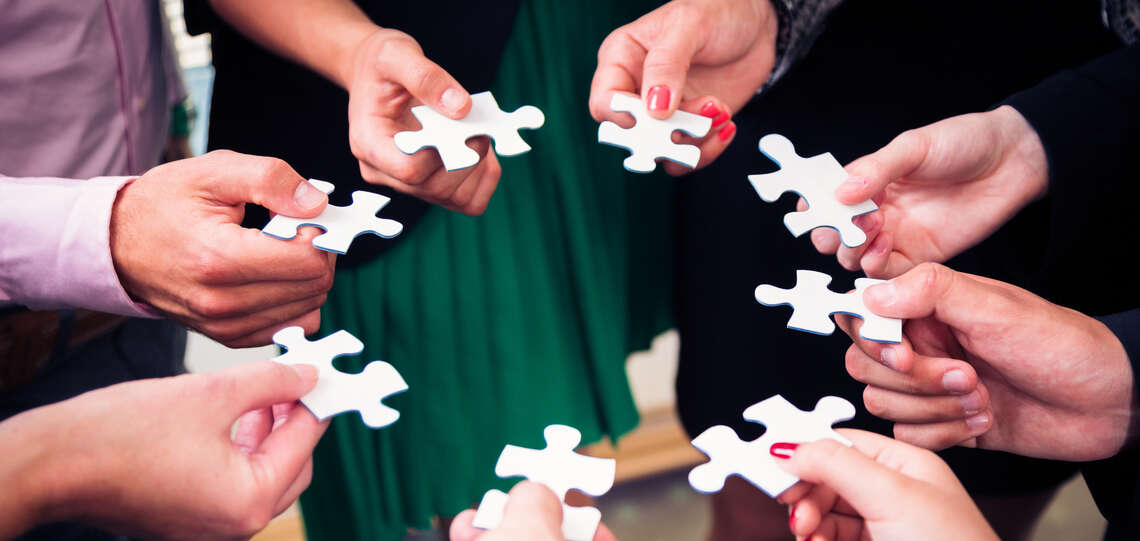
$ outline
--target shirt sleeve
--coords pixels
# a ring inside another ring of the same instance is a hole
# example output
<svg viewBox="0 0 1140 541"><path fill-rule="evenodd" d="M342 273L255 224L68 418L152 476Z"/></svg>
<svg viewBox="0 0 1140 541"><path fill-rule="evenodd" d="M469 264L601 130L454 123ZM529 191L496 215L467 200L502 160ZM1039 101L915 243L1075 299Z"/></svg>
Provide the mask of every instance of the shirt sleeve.
<svg viewBox="0 0 1140 541"><path fill-rule="evenodd" d="M763 89L767 89L785 75L811 48L816 38L823 32L828 15L844 1L842 0L770 0L777 16L779 25L776 47L776 61L771 74Z"/></svg>
<svg viewBox="0 0 1140 541"><path fill-rule="evenodd" d="M21 304L33 309L82 308L137 317L158 317L152 309L131 299L120 283L110 254L109 231L111 211L119 190L134 177L100 177L88 180L48 178L13 178L0 175L0 304Z"/></svg>

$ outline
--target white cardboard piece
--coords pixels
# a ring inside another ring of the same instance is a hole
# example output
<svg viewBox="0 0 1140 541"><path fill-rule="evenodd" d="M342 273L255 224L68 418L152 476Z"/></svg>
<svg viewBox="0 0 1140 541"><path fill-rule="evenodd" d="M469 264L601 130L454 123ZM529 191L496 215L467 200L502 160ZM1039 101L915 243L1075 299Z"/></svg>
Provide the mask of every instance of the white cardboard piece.
<svg viewBox="0 0 1140 541"><path fill-rule="evenodd" d="M866 242L866 234L851 221L855 217L875 211L878 207L871 199L854 205L846 205L839 202L834 192L849 176L830 152L807 158L799 156L790 140L780 134L769 134L759 140L759 150L781 167L781 171L765 174L748 175L749 180L760 197L768 203L776 201L784 192L791 191L801 196L809 204L806 211L788 213L784 217L784 222L789 231L796 237L817 227L829 227L836 230L845 246L856 247Z"/></svg>
<svg viewBox="0 0 1140 541"><path fill-rule="evenodd" d="M545 428L544 435L547 445L545 449L538 450L510 445L505 447L496 464L495 473L500 477L524 477L547 486L563 501L569 489L576 489L592 496L601 496L612 488L616 472L616 460L584 456L573 451L581 443L581 434L577 429L563 425L550 425ZM567 541L592 541L601 519L600 511L592 507L569 507L564 502L562 532ZM481 529L493 529L501 523L508 495L502 491L492 490L485 493L472 524Z"/></svg>
<svg viewBox="0 0 1140 541"><path fill-rule="evenodd" d="M364 191L356 191L352 193L353 203L349 206L336 206L329 204L321 214L313 218L297 218L280 215L274 216L262 230L265 234L285 240L293 239L301 226L315 226L326 232L314 238L313 245L318 249L342 254L346 253L354 238L365 233L370 233L385 238L392 238L402 233L403 225L399 222L388 219L379 218L375 215L390 202L390 198L382 195ZM336 187L331 183L310 178L309 183L326 194L332 193Z"/></svg>
<svg viewBox="0 0 1140 541"><path fill-rule="evenodd" d="M832 279L828 274L807 270L796 270L796 285L791 289L783 289L767 284L758 286L755 290L755 299L766 306L789 305L795 309L787 324L789 328L822 335L831 335L836 326L829 316L835 313L842 313L858 317L864 320L859 332L862 338L876 342L901 343L902 333L902 320L879 316L870 311L863 302L863 295L866 288L884 281L870 278L856 278L854 292L838 293L827 288Z"/></svg>
<svg viewBox="0 0 1140 541"><path fill-rule="evenodd" d="M422 126L421 130L400 132L393 137L398 149L407 154L413 154L426 147L432 147L437 150L447 172L463 169L476 165L480 158L480 154L466 145L468 139L479 136L490 136L494 141L494 151L501 156L512 156L524 153L532 149L518 134L518 129L537 129L545 123L545 117L541 110L533 106L524 106L510 113L502 111L490 91L471 95L472 103L471 109L464 118L456 120L445 116L425 105L413 107L411 111Z"/></svg>
<svg viewBox="0 0 1140 541"><path fill-rule="evenodd" d="M690 485L699 492L712 493L721 490L728 476L739 475L774 498L795 484L798 478L782 469L770 453L771 446L776 443L806 443L829 438L849 446L850 442L831 429L831 424L854 418L855 408L851 403L841 397L829 396L819 399L813 411L807 412L798 409L779 394L746 408L743 415L746 420L765 425L766 429L761 438L748 442L740 440L732 428L722 425L710 427L692 441L692 445L707 455L711 461L692 468L689 475Z"/></svg>
<svg viewBox="0 0 1140 541"><path fill-rule="evenodd" d="M348 411L359 411L363 422L373 428L381 428L395 422L399 417L399 412L381 403L382 398L406 391L408 386L402 377L391 364L381 361L371 361L358 375L339 371L333 365L333 359L345 355L359 354L363 349L363 343L347 331L341 330L315 341L308 341L301 326L293 326L281 330L274 334L273 341L287 351L273 360L286 365L309 364L318 368L318 381L315 388L301 398L301 402L320 420Z"/></svg>
<svg viewBox="0 0 1140 541"><path fill-rule="evenodd" d="M706 117L678 110L666 120L660 120L649 116L643 101L637 97L616 92L611 99L611 111L628 113L636 119L636 124L630 128L624 128L611 121L602 122L599 127L598 142L627 149L632 154L624 160L623 165L630 172L649 173L656 170L656 159L665 159L693 168L700 162L700 150L697 146L674 143L671 138L674 131L682 131L694 137L704 137L711 127L711 119Z"/></svg>

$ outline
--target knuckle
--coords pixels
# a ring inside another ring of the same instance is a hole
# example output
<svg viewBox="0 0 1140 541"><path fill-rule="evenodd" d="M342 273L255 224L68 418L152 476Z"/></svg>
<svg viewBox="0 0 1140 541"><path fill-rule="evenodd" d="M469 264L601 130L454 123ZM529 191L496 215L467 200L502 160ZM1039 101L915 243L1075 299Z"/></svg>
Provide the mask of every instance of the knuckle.
<svg viewBox="0 0 1140 541"><path fill-rule="evenodd" d="M847 351L845 355L845 367L849 375L854 379L861 382L866 383L867 375L866 367L863 361L863 353L853 344Z"/></svg>
<svg viewBox="0 0 1140 541"><path fill-rule="evenodd" d="M888 409L884 403L881 394L873 387L868 385L864 390L863 397L864 404L868 412L874 416L882 418L886 417L888 413Z"/></svg>
<svg viewBox="0 0 1140 541"><path fill-rule="evenodd" d="M422 180L419 169L411 158L406 159L400 159L391 165L390 170L390 174L397 179L407 184L412 185L420 184Z"/></svg>
<svg viewBox="0 0 1140 541"><path fill-rule="evenodd" d="M213 290L208 290L200 293L189 300L189 308L195 314L204 319L210 320L223 319L231 316L235 314L237 308L231 299L232 297Z"/></svg>
<svg viewBox="0 0 1140 541"><path fill-rule="evenodd" d="M267 157L262 157L259 166L260 179L263 183L270 184L289 175L292 171L291 167L283 160L277 158Z"/></svg>
<svg viewBox="0 0 1140 541"><path fill-rule="evenodd" d="M198 254L188 265L188 272L192 280L199 284L214 284L221 283L229 279L231 272L230 266L228 265L225 257L221 256L218 252L211 250L200 250Z"/></svg>

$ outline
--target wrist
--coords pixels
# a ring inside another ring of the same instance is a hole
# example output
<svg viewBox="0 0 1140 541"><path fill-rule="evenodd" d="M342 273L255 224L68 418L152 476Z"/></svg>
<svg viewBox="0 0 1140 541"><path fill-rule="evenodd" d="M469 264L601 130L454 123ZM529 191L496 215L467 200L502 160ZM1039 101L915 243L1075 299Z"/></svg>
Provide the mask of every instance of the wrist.
<svg viewBox="0 0 1140 541"><path fill-rule="evenodd" d="M1008 105L1003 105L989 112L997 118L1003 151L1007 158L1017 164L1025 171L1024 178L1027 203L1044 197L1048 191L1048 162L1043 143L1031 124L1014 108Z"/></svg>
<svg viewBox="0 0 1140 541"><path fill-rule="evenodd" d="M366 23L354 24L344 39L346 46L343 54L337 56L341 59L333 75L334 82L346 90L350 90L353 86L356 77L360 71L359 67L361 62L375 61L375 55L371 52L375 47L375 41L379 39L383 28L370 22Z"/></svg>
<svg viewBox="0 0 1140 541"><path fill-rule="evenodd" d="M62 436L59 428L43 418L53 406L47 406L20 414L0 423L0 452L5 458L0 465L0 494L6 503L0 507L0 538L13 537L37 525L65 519L67 494L74 493L71 484L79 480L67 476L73 472L62 458L57 440Z"/></svg>

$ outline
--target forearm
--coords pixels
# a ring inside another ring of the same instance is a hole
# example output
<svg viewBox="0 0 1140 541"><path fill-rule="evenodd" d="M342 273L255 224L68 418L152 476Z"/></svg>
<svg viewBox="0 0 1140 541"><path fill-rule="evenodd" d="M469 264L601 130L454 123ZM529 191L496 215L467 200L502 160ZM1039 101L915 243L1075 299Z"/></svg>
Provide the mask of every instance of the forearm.
<svg viewBox="0 0 1140 541"><path fill-rule="evenodd" d="M247 37L277 54L290 59L311 69L344 88L349 86L353 52L358 44L378 28L355 4L347 0L291 0L283 2L279 0L210 0L211 5L219 16Z"/></svg>
<svg viewBox="0 0 1140 541"><path fill-rule="evenodd" d="M50 465L52 459L48 441L53 435L37 433L43 428L34 422L29 422L28 418L37 416L41 410L32 410L0 422L0 456L5 457L0 463L0 501L4 502L0 507L0 540L13 538L41 523L51 520L53 506L50 500L55 491L54 484L57 479Z"/></svg>

